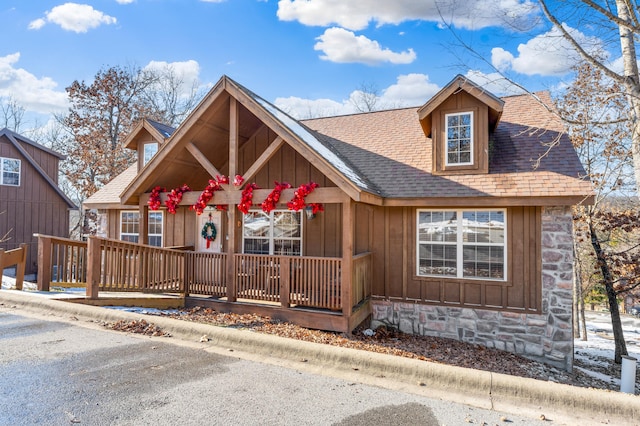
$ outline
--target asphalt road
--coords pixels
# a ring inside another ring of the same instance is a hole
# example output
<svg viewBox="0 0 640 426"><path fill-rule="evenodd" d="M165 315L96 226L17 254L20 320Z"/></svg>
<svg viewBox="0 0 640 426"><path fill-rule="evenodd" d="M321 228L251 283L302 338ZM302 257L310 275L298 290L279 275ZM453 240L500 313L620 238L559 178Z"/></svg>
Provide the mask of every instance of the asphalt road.
<svg viewBox="0 0 640 426"><path fill-rule="evenodd" d="M287 367L242 359L230 351L164 337L149 337L106 330L95 324L41 318L16 309L2 309L0 313L0 425L359 425L464 425L468 424L553 425L553 421L519 417L398 391L315 374Z"/></svg>

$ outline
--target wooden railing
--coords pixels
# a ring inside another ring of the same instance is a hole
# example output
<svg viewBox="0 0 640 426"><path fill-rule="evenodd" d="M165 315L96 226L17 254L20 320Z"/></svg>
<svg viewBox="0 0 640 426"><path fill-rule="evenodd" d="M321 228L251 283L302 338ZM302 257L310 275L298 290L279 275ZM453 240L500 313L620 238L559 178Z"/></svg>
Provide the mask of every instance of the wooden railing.
<svg viewBox="0 0 640 426"><path fill-rule="evenodd" d="M322 308L337 311L344 309L343 300L344 296L343 285L351 280L351 307L371 296L372 256L369 252L354 256L350 280L344 280L342 258L338 258L234 254L232 270L234 283L230 290L228 283L228 258L226 254L214 253L204 253L156 247L94 237L89 238L88 243L39 235L39 260L38 289L47 291L52 282L86 283L88 297L95 298L99 291L162 293L176 293L214 296L232 301L245 299L276 304L286 308L292 306Z"/></svg>
<svg viewBox="0 0 640 426"><path fill-rule="evenodd" d="M89 241L89 251L93 244L98 244L101 255L101 264L98 281L100 291L111 291L124 292L128 291L143 292L167 292L184 293L185 261L185 252L175 250L125 242L117 240L98 239L91 237Z"/></svg>
<svg viewBox="0 0 640 426"><path fill-rule="evenodd" d="M367 298L371 296L371 291L373 259L373 254L369 252L353 256L352 277L352 306L356 305Z"/></svg>
<svg viewBox="0 0 640 426"><path fill-rule="evenodd" d="M28 245L26 243L22 243L19 248L6 251L4 249L0 249L0 276L2 273L3 269L16 265L16 290L22 290L26 266L27 250Z"/></svg>
<svg viewBox="0 0 640 426"><path fill-rule="evenodd" d="M226 270L227 266L227 255L223 253L205 253L188 251L186 254L186 292L201 295L207 295L219 297L223 297L227 296Z"/></svg>
<svg viewBox="0 0 640 426"><path fill-rule="evenodd" d="M36 234L38 238L38 289L42 291L48 291L52 283L64 286L81 286L86 284L87 280L87 243L75 240L64 238L47 236Z"/></svg>

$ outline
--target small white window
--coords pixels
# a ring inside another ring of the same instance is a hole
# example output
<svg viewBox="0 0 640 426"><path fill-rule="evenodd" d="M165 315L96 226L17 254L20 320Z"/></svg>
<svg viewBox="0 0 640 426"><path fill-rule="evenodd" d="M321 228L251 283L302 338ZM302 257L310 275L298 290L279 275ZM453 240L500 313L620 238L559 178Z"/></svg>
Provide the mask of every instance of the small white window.
<svg viewBox="0 0 640 426"><path fill-rule="evenodd" d="M5 158L0 158L0 185L16 186L20 186L20 181L21 161L17 159Z"/></svg>
<svg viewBox="0 0 640 426"><path fill-rule="evenodd" d="M143 151L143 166L147 164L157 152L158 150L158 144L156 143L146 143L148 144L144 144Z"/></svg>
<svg viewBox="0 0 640 426"><path fill-rule="evenodd" d="M471 278L497 280L506 280L506 210L442 210L438 211L418 210L417 217L417 276L442 276L456 278Z"/></svg>
<svg viewBox="0 0 640 426"><path fill-rule="evenodd" d="M120 239L123 241L138 243L139 241L139 211L121 211L120 234ZM148 235L149 245L158 247L162 247L163 212L159 211L153 211L148 213Z"/></svg>
<svg viewBox="0 0 640 426"><path fill-rule="evenodd" d="M248 254L260 254L277 255L302 256L302 217L301 212L297 212L285 210L275 210L269 213L261 211L251 211L243 216L243 253Z"/></svg>
<svg viewBox="0 0 640 426"><path fill-rule="evenodd" d="M473 165L473 112L465 112L461 113L445 114L446 130L446 165Z"/></svg>

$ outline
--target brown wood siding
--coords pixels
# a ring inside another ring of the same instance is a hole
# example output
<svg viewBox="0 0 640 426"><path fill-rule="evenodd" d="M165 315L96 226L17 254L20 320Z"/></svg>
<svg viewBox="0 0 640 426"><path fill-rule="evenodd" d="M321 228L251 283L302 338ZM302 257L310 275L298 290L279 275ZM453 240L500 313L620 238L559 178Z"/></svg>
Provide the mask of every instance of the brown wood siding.
<svg viewBox="0 0 640 426"><path fill-rule="evenodd" d="M450 97L445 101L433 112L432 130L434 173L454 174L459 173L488 173L488 146L489 128L488 107L476 98L465 92L461 92ZM473 151L474 164L462 166L445 166L445 159L446 151L445 118L446 114L473 111L474 136L473 141Z"/></svg>
<svg viewBox="0 0 640 426"><path fill-rule="evenodd" d="M30 144L22 143L18 140L21 146L43 170L57 185L58 181L58 177L59 157L36 147Z"/></svg>
<svg viewBox="0 0 640 426"><path fill-rule="evenodd" d="M0 185L0 237L8 234L9 240L0 244L0 248L10 250L18 247L22 243L28 244L26 274L32 274L37 272L37 239L33 237L34 233L63 237L69 237L69 212L67 204L36 170L9 141L4 138L0 138L0 157L20 159L21 165L20 187ZM29 145L23 145L27 152L33 151L37 161L42 161L44 170L58 170L50 164L58 158Z"/></svg>
<svg viewBox="0 0 640 426"><path fill-rule="evenodd" d="M372 210L370 240L370 248L374 255L372 293L374 297L396 300L453 306L463 306L518 311L539 312L541 307L541 269L539 260L541 255L541 207L511 207L507 209L507 281L500 281L420 277L416 276L416 209L407 207L373 207ZM356 241L365 227L357 223Z"/></svg>

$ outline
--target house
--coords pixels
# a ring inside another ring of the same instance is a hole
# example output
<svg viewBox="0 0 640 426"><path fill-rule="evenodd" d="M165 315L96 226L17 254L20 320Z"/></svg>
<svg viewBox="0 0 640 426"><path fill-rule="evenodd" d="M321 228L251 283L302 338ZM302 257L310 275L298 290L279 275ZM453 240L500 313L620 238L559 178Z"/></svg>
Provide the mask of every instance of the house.
<svg viewBox="0 0 640 426"><path fill-rule="evenodd" d="M0 249L10 250L19 247L22 242L28 244L27 260L25 274L33 274L37 272L37 240L33 234L40 233L54 236L69 237L69 210L78 208L58 187L59 162L66 157L8 129L4 128L0 132Z"/></svg>
<svg viewBox="0 0 640 426"><path fill-rule="evenodd" d="M193 267L197 276L211 275L217 289L204 291L195 286L188 291L209 296L190 303L209 304L230 310L269 313L312 327L349 331L369 317L373 328L384 324L411 333L441 336L503 349L564 368L571 368L573 348L572 323L572 205L591 201L592 188L560 121L536 99L549 102L548 93L498 98L460 75L420 107L298 121L225 75L179 128L162 131L149 119L140 123L127 139L127 146L138 151L140 162L86 201L83 207L96 209L104 219L105 237L169 247L192 247L196 253L217 252L232 260L219 267ZM265 283L259 290L252 283Z"/></svg>

